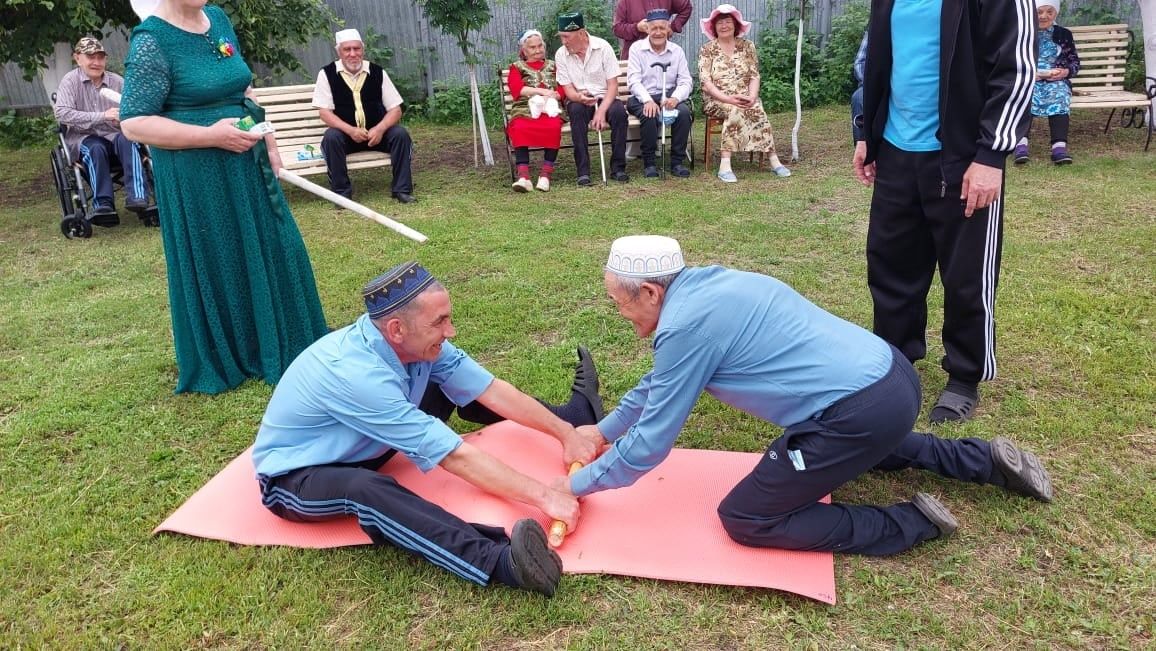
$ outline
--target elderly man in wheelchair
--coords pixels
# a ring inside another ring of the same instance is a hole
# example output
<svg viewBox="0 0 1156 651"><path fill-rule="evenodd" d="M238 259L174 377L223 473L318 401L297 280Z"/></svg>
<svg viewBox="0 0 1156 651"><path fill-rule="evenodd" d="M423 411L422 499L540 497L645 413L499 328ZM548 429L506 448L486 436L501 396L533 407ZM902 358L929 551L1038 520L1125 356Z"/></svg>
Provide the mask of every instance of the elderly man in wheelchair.
<svg viewBox="0 0 1156 651"><path fill-rule="evenodd" d="M114 183L121 185L125 195L124 208L137 214L145 225L158 225L156 206L150 204L151 178L147 171L147 160L142 147L128 140L120 131L118 101L124 82L122 76L106 71L107 55L101 42L94 37L83 37L74 48L74 58L78 67L64 76L54 96L54 114L61 127L62 150L55 155L53 161L56 174L61 196L65 216L61 226L66 235L86 237L92 233L87 221L99 226L114 226L120 223L114 201ZM85 191L85 184L91 193L91 209Z"/></svg>

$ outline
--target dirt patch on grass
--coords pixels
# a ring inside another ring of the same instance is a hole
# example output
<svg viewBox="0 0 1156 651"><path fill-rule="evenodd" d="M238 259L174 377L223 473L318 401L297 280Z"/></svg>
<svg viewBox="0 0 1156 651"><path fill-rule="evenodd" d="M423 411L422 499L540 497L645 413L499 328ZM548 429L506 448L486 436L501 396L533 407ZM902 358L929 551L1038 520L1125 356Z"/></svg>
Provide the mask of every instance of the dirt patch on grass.
<svg viewBox="0 0 1156 651"><path fill-rule="evenodd" d="M50 167L46 167L43 172L28 179L18 179L8 183L0 184L0 208L18 208L35 204L41 202L50 193L55 193L55 188Z"/></svg>

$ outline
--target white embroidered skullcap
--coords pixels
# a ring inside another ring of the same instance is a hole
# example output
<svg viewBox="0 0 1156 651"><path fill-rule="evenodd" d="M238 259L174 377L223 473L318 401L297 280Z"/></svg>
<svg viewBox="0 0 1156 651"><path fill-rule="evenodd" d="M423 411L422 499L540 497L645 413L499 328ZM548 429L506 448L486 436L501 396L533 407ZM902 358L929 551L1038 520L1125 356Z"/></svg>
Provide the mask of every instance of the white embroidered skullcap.
<svg viewBox="0 0 1156 651"><path fill-rule="evenodd" d="M520 46L524 45L526 41L530 38L534 36L542 37L542 33L535 29L527 29L522 33L518 39L518 45Z"/></svg>
<svg viewBox="0 0 1156 651"><path fill-rule="evenodd" d="M1058 14L1060 7L1060 0L1037 0L1037 9L1046 6L1052 6Z"/></svg>
<svg viewBox="0 0 1156 651"><path fill-rule="evenodd" d="M683 256L678 241L670 237L653 235L641 235L618 238L613 242L605 269L619 276L635 278L653 278L677 273L685 268Z"/></svg>
<svg viewBox="0 0 1156 651"><path fill-rule="evenodd" d="M339 46L344 42L354 41L363 42L361 35L357 29L344 29L335 33L335 45Z"/></svg>

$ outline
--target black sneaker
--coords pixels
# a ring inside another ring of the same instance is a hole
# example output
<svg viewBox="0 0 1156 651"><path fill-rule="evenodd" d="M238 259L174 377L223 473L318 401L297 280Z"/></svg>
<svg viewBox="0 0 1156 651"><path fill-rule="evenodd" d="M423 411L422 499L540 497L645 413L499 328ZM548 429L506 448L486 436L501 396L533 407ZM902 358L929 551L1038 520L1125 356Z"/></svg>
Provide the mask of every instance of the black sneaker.
<svg viewBox="0 0 1156 651"><path fill-rule="evenodd" d="M677 164L672 167L671 170L672 175L682 178L686 178L690 176L690 170L685 166L681 164Z"/></svg>
<svg viewBox="0 0 1156 651"><path fill-rule="evenodd" d="M583 396L589 402L595 424L604 417L604 409L599 393L599 377L591 356L586 346L578 345L577 352L579 361L576 369L571 391Z"/></svg>
<svg viewBox="0 0 1156 651"><path fill-rule="evenodd" d="M1028 451L1020 449L1010 440L1005 437L997 437L990 442L993 466L1005 479L1005 488L1012 492L1031 497L1044 502L1051 502L1053 497L1053 488L1048 473L1036 455Z"/></svg>
<svg viewBox="0 0 1156 651"><path fill-rule="evenodd" d="M582 175L577 177L577 185L580 187L587 187L592 185L591 179L589 175Z"/></svg>
<svg viewBox="0 0 1156 651"><path fill-rule="evenodd" d="M125 209L138 214L143 212L148 209L149 205L147 198L141 199L130 199L125 200Z"/></svg>
<svg viewBox="0 0 1156 651"><path fill-rule="evenodd" d="M93 225L105 227L110 227L118 225L120 221L118 213L113 205L104 203L94 203L92 213L89 220Z"/></svg>
<svg viewBox="0 0 1156 651"><path fill-rule="evenodd" d="M561 578L562 568L561 558L548 546L546 534L537 522L528 518L517 521L512 529L510 559L513 573L521 588L553 597Z"/></svg>
<svg viewBox="0 0 1156 651"><path fill-rule="evenodd" d="M940 501L930 494L921 492L912 497L912 503L921 513L937 527L940 533L938 538L948 538L958 529L958 522L950 512Z"/></svg>
<svg viewBox="0 0 1156 651"><path fill-rule="evenodd" d="M659 178L659 173L657 167L653 165L649 165L644 168L644 178Z"/></svg>
<svg viewBox="0 0 1156 651"><path fill-rule="evenodd" d="M630 178L628 174L624 171L618 171L612 173L611 178L615 181L620 183L624 183L629 182Z"/></svg>

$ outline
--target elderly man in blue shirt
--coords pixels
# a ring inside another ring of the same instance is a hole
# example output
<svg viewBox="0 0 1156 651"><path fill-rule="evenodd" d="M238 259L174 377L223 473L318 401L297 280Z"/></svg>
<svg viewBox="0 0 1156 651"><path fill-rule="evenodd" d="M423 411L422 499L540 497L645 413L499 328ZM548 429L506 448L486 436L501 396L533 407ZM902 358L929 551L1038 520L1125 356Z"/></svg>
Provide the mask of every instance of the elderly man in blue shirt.
<svg viewBox="0 0 1156 651"><path fill-rule="evenodd" d="M647 15L648 38L636 41L630 47L628 57L627 80L631 96L626 105L626 110L640 120L641 150L645 178L655 178L659 176L655 161L655 155L661 121L671 125L672 139L669 165L671 173L679 177L688 177L691 171L685 166L687 146L692 123L692 116L687 100L694 87L685 55L680 46L668 40L672 32L670 25L670 13L663 9L653 9ZM667 111L673 116L673 123L663 116Z"/></svg>
<svg viewBox="0 0 1156 651"><path fill-rule="evenodd" d="M412 552L465 579L483 585L496 582L553 596L561 576L561 560L548 546L543 529L532 519L520 520L508 537L502 528L466 522L406 489L378 469L399 451L424 472L438 466L495 495L533 506L570 527L577 525L578 507L575 497L531 479L465 441L444 423L456 408L461 419L486 425L506 418L556 437L563 445L564 462L591 461L601 440L589 433L579 433L573 425L592 424L602 417L596 369L583 347L569 403L559 407L542 403L494 376L449 341L455 334L448 292L419 264L407 261L373 280L363 290L367 311L355 323L320 338L293 361L274 390L253 446L253 458L265 506L284 519L307 522L354 515L375 545L392 544Z"/></svg>
<svg viewBox="0 0 1156 651"><path fill-rule="evenodd" d="M946 507L929 494L917 493L911 501L884 507L818 502L823 496L867 471L918 468L965 481L993 484L1047 502L1053 497L1050 480L1038 458L1005 438L948 440L911 431L921 403L920 381L907 359L879 337L821 309L776 278L714 266L685 269L681 249L674 239L656 236L632 236L614 241L603 280L608 294L641 338L653 335L654 367L597 426L578 428L597 433L612 444L598 459L568 478L559 477L551 484L579 496L630 485L665 459L701 393L786 429L770 445L751 473L734 487L718 508L722 524L734 541L750 546L881 555L900 553L923 541L952 534L958 524Z"/></svg>

